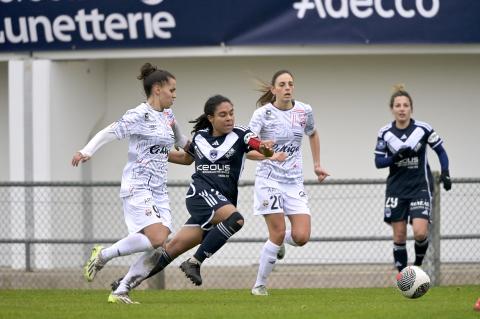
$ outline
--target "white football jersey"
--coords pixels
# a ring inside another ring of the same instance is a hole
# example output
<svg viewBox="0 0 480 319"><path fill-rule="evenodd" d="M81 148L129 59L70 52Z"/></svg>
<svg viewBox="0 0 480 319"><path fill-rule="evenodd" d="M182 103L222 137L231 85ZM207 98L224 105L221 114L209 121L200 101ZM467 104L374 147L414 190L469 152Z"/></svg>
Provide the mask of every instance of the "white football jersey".
<svg viewBox="0 0 480 319"><path fill-rule="evenodd" d="M120 196L123 197L131 195L140 190L147 189L151 191L154 196L166 196L167 192L167 176L168 154L174 143L174 133L171 126L174 121L172 112L158 112L146 103L143 103L133 109L129 110L123 115L121 119L113 124L112 128L118 139L123 139L129 137L128 161L124 168L122 178Z"/></svg>
<svg viewBox="0 0 480 319"><path fill-rule="evenodd" d="M286 152L288 155L287 159L283 162L267 160L260 161L257 166L256 175L269 179L285 183L296 183L303 182L303 161L301 149L303 134L310 135L314 133L315 129L314 119L311 106L296 100L292 109L288 110L280 110L270 103L259 108L255 111L248 127L263 140L273 140L275 143L274 148L275 152Z"/></svg>

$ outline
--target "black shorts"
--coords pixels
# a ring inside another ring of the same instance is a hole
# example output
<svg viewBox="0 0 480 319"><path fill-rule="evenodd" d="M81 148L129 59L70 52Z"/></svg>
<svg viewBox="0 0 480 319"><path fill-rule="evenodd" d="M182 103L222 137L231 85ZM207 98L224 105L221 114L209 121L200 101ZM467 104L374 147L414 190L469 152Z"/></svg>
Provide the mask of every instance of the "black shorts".
<svg viewBox="0 0 480 319"><path fill-rule="evenodd" d="M184 225L199 226L204 230L208 230L213 226L210 222L214 215L215 211L224 206L232 203L222 194L218 191L212 188L208 188L203 186L195 185L192 182L186 196L186 207L191 216Z"/></svg>
<svg viewBox="0 0 480 319"><path fill-rule="evenodd" d="M407 199L395 197L391 197L387 196L385 200L384 217L384 221L389 224L393 222L397 222L403 220L411 223L413 218L418 218L427 219L430 223L431 213L431 202L430 197L426 197L410 198Z"/></svg>

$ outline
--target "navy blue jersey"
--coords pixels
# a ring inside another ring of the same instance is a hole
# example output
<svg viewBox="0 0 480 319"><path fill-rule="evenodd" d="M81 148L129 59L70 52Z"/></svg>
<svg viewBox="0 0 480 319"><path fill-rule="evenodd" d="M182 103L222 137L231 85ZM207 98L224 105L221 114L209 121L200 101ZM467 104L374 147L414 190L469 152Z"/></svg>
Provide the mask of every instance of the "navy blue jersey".
<svg viewBox="0 0 480 319"><path fill-rule="evenodd" d="M212 136L207 128L196 132L190 145L188 152L195 160L195 173L192 175L193 183L210 188L215 189L228 198L229 201L236 206L238 194L238 183L243 167L245 156L251 149L247 144L249 137L256 136L251 130L246 127L240 126L235 126L231 133L221 136Z"/></svg>
<svg viewBox="0 0 480 319"><path fill-rule="evenodd" d="M374 154L387 157L394 155L401 147L410 147L416 152L410 156L389 166L389 174L387 180L386 197L411 198L417 197L422 195L431 196L432 177L427 159L427 144L434 149L443 143L442 139L436 133L429 124L411 119L409 126L404 129L399 129L395 126L395 122L390 123L381 129L378 134L377 143Z"/></svg>

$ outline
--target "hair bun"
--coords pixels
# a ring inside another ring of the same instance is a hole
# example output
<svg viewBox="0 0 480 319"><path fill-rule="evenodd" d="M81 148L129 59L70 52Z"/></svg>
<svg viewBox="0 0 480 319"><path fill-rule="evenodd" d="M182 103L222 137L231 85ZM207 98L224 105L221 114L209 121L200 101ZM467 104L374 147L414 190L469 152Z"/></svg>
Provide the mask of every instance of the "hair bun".
<svg viewBox="0 0 480 319"><path fill-rule="evenodd" d="M393 87L393 93L400 92L405 92L406 90L406 88L404 84L402 83L398 83L400 84L395 84Z"/></svg>
<svg viewBox="0 0 480 319"><path fill-rule="evenodd" d="M140 74L137 78L138 80L142 80L157 70L158 68L147 62L142 66L140 70Z"/></svg>

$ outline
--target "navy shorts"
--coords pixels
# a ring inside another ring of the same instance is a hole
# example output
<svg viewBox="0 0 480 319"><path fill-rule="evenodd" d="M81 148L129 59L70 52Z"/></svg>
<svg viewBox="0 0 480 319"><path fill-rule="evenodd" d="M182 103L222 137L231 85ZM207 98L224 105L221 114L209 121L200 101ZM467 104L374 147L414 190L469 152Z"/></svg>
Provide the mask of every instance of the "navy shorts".
<svg viewBox="0 0 480 319"><path fill-rule="evenodd" d="M413 218L418 218L427 219L430 223L431 213L431 202L429 197L408 198L408 199L387 196L385 200L384 221L389 224L393 222L397 222L403 220L411 223Z"/></svg>
<svg viewBox="0 0 480 319"><path fill-rule="evenodd" d="M232 204L225 196L215 189L199 186L192 183L186 195L186 207L191 216L184 225L199 226L204 230L208 230L214 226L210 223L214 215L215 211L224 206L230 204Z"/></svg>

